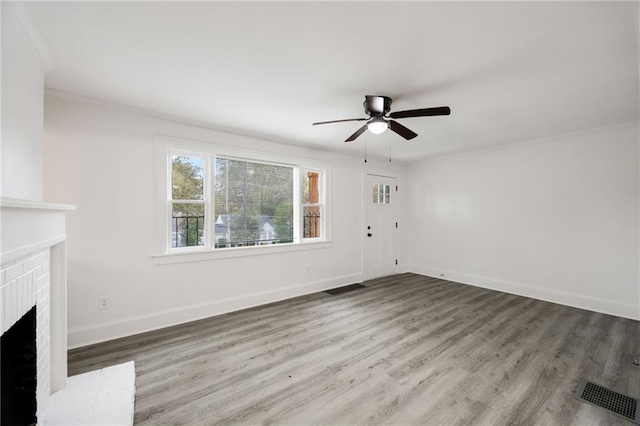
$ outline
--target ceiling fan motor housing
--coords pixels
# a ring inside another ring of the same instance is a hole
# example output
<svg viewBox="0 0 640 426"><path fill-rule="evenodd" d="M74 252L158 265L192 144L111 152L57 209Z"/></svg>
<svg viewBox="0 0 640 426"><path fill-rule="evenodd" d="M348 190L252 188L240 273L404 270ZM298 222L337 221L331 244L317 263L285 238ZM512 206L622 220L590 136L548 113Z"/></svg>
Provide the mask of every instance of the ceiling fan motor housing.
<svg viewBox="0 0 640 426"><path fill-rule="evenodd" d="M372 117L379 116L383 116L389 113L391 106L392 100L390 97L384 96L366 95L365 100L363 104L364 108L366 114Z"/></svg>

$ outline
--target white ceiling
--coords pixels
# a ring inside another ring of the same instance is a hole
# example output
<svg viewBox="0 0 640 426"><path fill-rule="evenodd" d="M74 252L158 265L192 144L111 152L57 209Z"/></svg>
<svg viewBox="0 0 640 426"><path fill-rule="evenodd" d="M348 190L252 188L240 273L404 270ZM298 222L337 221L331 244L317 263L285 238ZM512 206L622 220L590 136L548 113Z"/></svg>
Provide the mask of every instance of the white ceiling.
<svg viewBox="0 0 640 426"><path fill-rule="evenodd" d="M185 2L47 2L26 4L58 67L46 77L46 87L209 123L214 126L287 143L316 144L326 149L362 152L366 137L369 151L384 157L390 142L394 159L409 160L638 120L638 69L635 25L632 2L498 2L446 3L424 2L393 3L335 2L259 2L255 3ZM364 116L362 101L368 93L393 97L392 111L447 105L453 110L451 116L404 119L400 122L420 135L409 143L389 131L378 137L367 132L350 145L342 142L362 124L355 122L312 127L311 122Z"/></svg>

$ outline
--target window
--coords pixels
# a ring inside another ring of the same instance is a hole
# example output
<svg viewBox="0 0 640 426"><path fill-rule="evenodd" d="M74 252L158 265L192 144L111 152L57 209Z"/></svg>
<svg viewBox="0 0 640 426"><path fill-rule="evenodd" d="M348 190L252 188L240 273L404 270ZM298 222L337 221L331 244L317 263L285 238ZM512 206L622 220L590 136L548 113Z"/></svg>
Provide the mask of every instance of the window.
<svg viewBox="0 0 640 426"><path fill-rule="evenodd" d="M204 246L205 205L204 201L204 157L199 157L172 155L171 160L171 195L170 199L171 209L171 225L172 241L171 246L175 248L179 247Z"/></svg>
<svg viewBox="0 0 640 426"><path fill-rule="evenodd" d="M302 185L303 193L302 197L303 215L303 234L304 238L319 238L322 234L322 211L321 213L322 205L320 201L320 172L316 171L305 171L302 172Z"/></svg>
<svg viewBox="0 0 640 426"><path fill-rule="evenodd" d="M373 203L378 204L390 204L390 185L384 184L373 184Z"/></svg>
<svg viewBox="0 0 640 426"><path fill-rule="evenodd" d="M294 167L253 162L219 157L215 159L215 248L221 248L288 243L294 242L294 210L293 205Z"/></svg>
<svg viewBox="0 0 640 426"><path fill-rule="evenodd" d="M329 241L326 189L329 175L327 165L315 161L289 158L158 137L157 148L159 179L159 229L162 245L159 251L166 254L186 254L196 252L239 252L235 249L251 247L261 251L263 246L275 247Z"/></svg>

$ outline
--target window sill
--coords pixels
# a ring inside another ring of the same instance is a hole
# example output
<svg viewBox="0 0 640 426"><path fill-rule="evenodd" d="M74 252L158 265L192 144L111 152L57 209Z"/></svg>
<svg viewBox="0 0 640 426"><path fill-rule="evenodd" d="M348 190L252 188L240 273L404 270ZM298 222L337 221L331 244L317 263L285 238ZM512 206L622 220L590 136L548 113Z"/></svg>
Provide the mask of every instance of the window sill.
<svg viewBox="0 0 640 426"><path fill-rule="evenodd" d="M239 257L263 255L310 250L329 248L333 243L330 241L320 241L318 242L309 242L293 244L265 246L251 247L243 247L212 250L192 251L181 253L176 252L151 256L155 265L158 265L218 259L234 258Z"/></svg>

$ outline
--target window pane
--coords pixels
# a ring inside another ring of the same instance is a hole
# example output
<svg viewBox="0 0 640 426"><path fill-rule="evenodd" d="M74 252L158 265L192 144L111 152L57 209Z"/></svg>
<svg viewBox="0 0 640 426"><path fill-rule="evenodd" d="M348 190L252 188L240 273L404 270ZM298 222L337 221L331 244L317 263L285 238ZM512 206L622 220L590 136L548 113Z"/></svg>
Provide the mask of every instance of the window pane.
<svg viewBox="0 0 640 426"><path fill-rule="evenodd" d="M171 156L172 170L172 198L175 200L203 200L203 182L204 158L199 157L181 156Z"/></svg>
<svg viewBox="0 0 640 426"><path fill-rule="evenodd" d="M204 203L173 203L171 223L172 229L172 248L195 246L200 246L204 245L204 228L205 224L204 207Z"/></svg>
<svg viewBox="0 0 640 426"><path fill-rule="evenodd" d="M390 202L390 194L385 194L384 203L389 204Z"/></svg>
<svg viewBox="0 0 640 426"><path fill-rule="evenodd" d="M319 181L320 173L316 172L312 172L302 171L302 204L317 204L320 202Z"/></svg>
<svg viewBox="0 0 640 426"><path fill-rule="evenodd" d="M215 163L215 242L216 248L236 247L293 242L293 167L280 166L221 158L216 158Z"/></svg>
<svg viewBox="0 0 640 426"><path fill-rule="evenodd" d="M303 227L304 231L303 236L305 238L317 238L321 236L321 220L320 207L315 206L303 207Z"/></svg>

